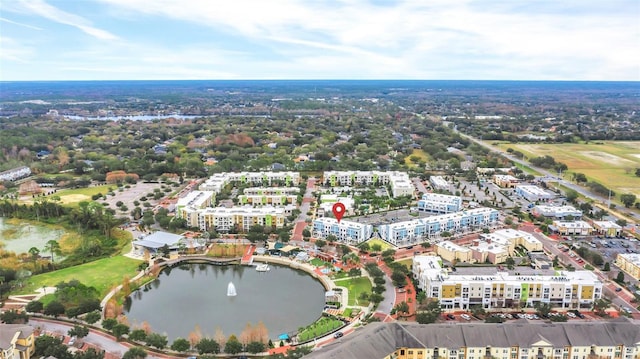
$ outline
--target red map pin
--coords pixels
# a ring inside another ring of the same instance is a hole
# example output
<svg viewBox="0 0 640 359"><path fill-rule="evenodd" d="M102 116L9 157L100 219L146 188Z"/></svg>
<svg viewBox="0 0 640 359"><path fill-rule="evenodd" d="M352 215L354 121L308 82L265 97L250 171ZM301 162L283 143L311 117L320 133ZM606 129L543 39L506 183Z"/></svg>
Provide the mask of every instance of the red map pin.
<svg viewBox="0 0 640 359"><path fill-rule="evenodd" d="M333 205L332 210L332 211L334 215L338 222L339 224L346 210L345 205L339 202L337 202Z"/></svg>

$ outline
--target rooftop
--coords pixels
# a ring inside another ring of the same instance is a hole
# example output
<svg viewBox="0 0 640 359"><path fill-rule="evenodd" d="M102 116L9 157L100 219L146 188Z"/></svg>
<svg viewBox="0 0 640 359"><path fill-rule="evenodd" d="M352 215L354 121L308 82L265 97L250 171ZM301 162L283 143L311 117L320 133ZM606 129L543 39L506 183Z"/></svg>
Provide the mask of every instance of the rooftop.
<svg viewBox="0 0 640 359"><path fill-rule="evenodd" d="M423 325L412 323L371 323L349 336L331 343L309 354L306 358L340 359L345 358L378 358L391 354L399 348L443 348L458 349L466 347L477 348L495 347L504 348L515 346L530 348L542 345L560 348L567 346L613 346L621 344L628 347L635 347L640 340L640 326L625 319L615 321L558 323L553 324L541 323L527 323L516 321L505 324L480 323L476 324L433 324Z"/></svg>

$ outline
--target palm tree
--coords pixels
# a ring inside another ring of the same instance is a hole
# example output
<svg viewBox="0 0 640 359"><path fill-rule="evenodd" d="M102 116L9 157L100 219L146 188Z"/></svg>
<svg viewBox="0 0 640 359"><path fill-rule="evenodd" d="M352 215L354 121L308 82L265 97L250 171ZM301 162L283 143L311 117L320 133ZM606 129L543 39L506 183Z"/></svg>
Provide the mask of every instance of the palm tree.
<svg viewBox="0 0 640 359"><path fill-rule="evenodd" d="M49 240L46 244L44 248L44 250L50 252L51 254L51 258L53 264L54 261L54 253L56 254L60 254L60 250L61 250L59 243L55 240Z"/></svg>
<svg viewBox="0 0 640 359"><path fill-rule="evenodd" d="M31 247L28 251L28 252L31 256L34 262L34 270L35 268L35 264L39 256L40 251L39 249L35 247Z"/></svg>

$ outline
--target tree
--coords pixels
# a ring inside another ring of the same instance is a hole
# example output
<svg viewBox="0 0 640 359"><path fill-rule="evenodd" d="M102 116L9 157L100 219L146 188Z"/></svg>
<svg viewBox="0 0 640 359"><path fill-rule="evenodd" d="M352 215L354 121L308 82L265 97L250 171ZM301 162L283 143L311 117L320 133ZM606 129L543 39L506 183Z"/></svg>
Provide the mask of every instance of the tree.
<svg viewBox="0 0 640 359"><path fill-rule="evenodd" d="M620 271L619 271L615 280L617 282L621 284L624 283L625 277L624 272Z"/></svg>
<svg viewBox="0 0 640 359"><path fill-rule="evenodd" d="M87 313L84 318L85 322L86 322L89 324L93 324L97 322L101 318L101 314L97 311L93 311L88 313Z"/></svg>
<svg viewBox="0 0 640 359"><path fill-rule="evenodd" d="M509 256L505 261L505 265L507 265L508 269L513 269L515 265L515 260L511 257Z"/></svg>
<svg viewBox="0 0 640 359"><path fill-rule="evenodd" d="M609 299L603 298L598 298L600 299L596 299L593 303L593 309L595 313L601 316L607 315L606 314L606 309L610 308L611 302Z"/></svg>
<svg viewBox="0 0 640 359"><path fill-rule="evenodd" d="M236 354L241 352L243 348L242 344L239 342L236 336L232 334L227 341L225 345L224 352L230 354Z"/></svg>
<svg viewBox="0 0 640 359"><path fill-rule="evenodd" d="M120 323L119 323L112 327L111 331L116 338L116 340L120 340L122 336L123 336L129 333L130 329L127 325Z"/></svg>
<svg viewBox="0 0 640 359"><path fill-rule="evenodd" d="M173 342L171 346L172 350L180 352L184 352L190 349L190 344L188 340L183 338L176 338Z"/></svg>
<svg viewBox="0 0 640 359"><path fill-rule="evenodd" d="M610 264L611 263L607 262L604 264L603 271L610 271Z"/></svg>
<svg viewBox="0 0 640 359"><path fill-rule="evenodd" d="M34 301L30 301L25 307L25 310L28 312L34 313L38 313L42 311L44 307L43 303L39 301L35 300Z"/></svg>
<svg viewBox="0 0 640 359"><path fill-rule="evenodd" d="M328 243L324 240L319 239L315 241L315 245L319 248L321 249L322 248L326 246L327 244Z"/></svg>
<svg viewBox="0 0 640 359"><path fill-rule="evenodd" d="M307 229L305 228L302 233L303 237L307 238L311 237L311 232Z"/></svg>
<svg viewBox="0 0 640 359"><path fill-rule="evenodd" d="M365 252L369 251L370 247L368 243L365 242L361 244L360 243L359 247L361 251Z"/></svg>
<svg viewBox="0 0 640 359"><path fill-rule="evenodd" d="M265 347L264 343L256 341L251 341L253 342L248 343L246 347L246 350L250 353L255 354L260 353L265 351Z"/></svg>
<svg viewBox="0 0 640 359"><path fill-rule="evenodd" d="M102 327L105 329L110 331L114 326L118 324L118 322L116 319L112 318L107 318L102 321Z"/></svg>
<svg viewBox="0 0 640 359"><path fill-rule="evenodd" d="M628 193L626 194L621 194L620 197L620 201L624 204L626 208L630 208L634 204L636 200L636 195L634 194Z"/></svg>
<svg viewBox="0 0 640 359"><path fill-rule="evenodd" d="M89 334L89 330L87 327L78 325L73 325L75 326L67 331L69 332L67 332L69 336L74 336L79 338L83 338L87 336Z"/></svg>
<svg viewBox="0 0 640 359"><path fill-rule="evenodd" d="M399 287L406 285L406 276L403 272L395 270L394 270L391 276L391 278L394 284L394 286Z"/></svg>
<svg viewBox="0 0 640 359"><path fill-rule="evenodd" d="M128 339L135 341L143 341L146 339L147 335L146 331L143 329L135 329L131 331L128 337Z"/></svg>
<svg viewBox="0 0 640 359"><path fill-rule="evenodd" d="M14 310L10 310L4 312L0 314L0 320L2 323L9 324L13 324L24 323L28 322L28 316L26 313L22 312L18 312Z"/></svg>
<svg viewBox="0 0 640 359"><path fill-rule="evenodd" d="M37 259L39 258L40 251L39 249L35 247L31 247L28 251L34 263L34 270Z"/></svg>
<svg viewBox="0 0 640 359"><path fill-rule="evenodd" d="M74 354L73 359L104 359L105 354L104 351L99 351L94 348L89 348L85 351L78 351Z"/></svg>
<svg viewBox="0 0 640 359"><path fill-rule="evenodd" d="M616 224L617 224L622 227L626 227L628 223L626 220L621 218L621 219L616 220Z"/></svg>
<svg viewBox="0 0 640 359"><path fill-rule="evenodd" d="M547 303L540 302L536 302L534 305L535 310L536 308L536 312L540 317L544 318L548 317L549 313L551 312L552 308L551 304Z"/></svg>
<svg viewBox="0 0 640 359"><path fill-rule="evenodd" d="M140 347L132 347L123 355L122 359L145 359L147 356L147 352L143 349Z"/></svg>
<svg viewBox="0 0 640 359"><path fill-rule="evenodd" d="M47 304L44 309L44 314L47 315L53 316L57 318L59 315L64 314L65 310L65 308L62 303L59 302L54 300Z"/></svg>
<svg viewBox="0 0 640 359"><path fill-rule="evenodd" d="M44 248L44 250L50 252L51 254L51 261L54 262L54 253L56 254L60 254L61 252L59 243L55 240L49 240L46 244Z"/></svg>
<svg viewBox="0 0 640 359"><path fill-rule="evenodd" d="M572 189L567 189L569 190L566 190L565 194L568 201L573 203L578 197L579 196L578 192Z"/></svg>
<svg viewBox="0 0 640 359"><path fill-rule="evenodd" d="M166 347L168 342L167 337L157 333L151 333L147 335L145 342L148 346L156 347L154 348L162 349Z"/></svg>
<svg viewBox="0 0 640 359"><path fill-rule="evenodd" d="M397 312L404 313L408 313L410 308L407 302L404 301L398 304L397 304L395 308Z"/></svg>
<svg viewBox="0 0 640 359"><path fill-rule="evenodd" d="M208 338L203 338L197 343L195 347L198 351L201 354L205 354L209 353L218 354L220 351L220 344L216 341L214 339Z"/></svg>
<svg viewBox="0 0 640 359"><path fill-rule="evenodd" d="M168 258L169 258L170 253L170 249L168 245L166 244L159 248L160 253L162 253L163 257Z"/></svg>
<svg viewBox="0 0 640 359"><path fill-rule="evenodd" d="M424 308L424 309L419 312L417 312L416 317L416 321L420 324L425 324L434 323L439 317L441 313L441 309L439 301L437 300L430 300Z"/></svg>

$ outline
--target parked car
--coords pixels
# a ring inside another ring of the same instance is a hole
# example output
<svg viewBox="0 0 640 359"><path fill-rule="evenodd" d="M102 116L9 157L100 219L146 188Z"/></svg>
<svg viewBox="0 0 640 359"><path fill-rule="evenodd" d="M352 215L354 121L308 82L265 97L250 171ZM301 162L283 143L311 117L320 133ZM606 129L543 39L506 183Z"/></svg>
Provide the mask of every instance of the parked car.
<svg viewBox="0 0 640 359"><path fill-rule="evenodd" d="M464 319L468 321L472 320L471 319L471 317L467 314L461 314L460 316Z"/></svg>
<svg viewBox="0 0 640 359"><path fill-rule="evenodd" d="M337 338L341 338L344 334L341 332L337 332L334 334L334 338L339 339Z"/></svg>
<svg viewBox="0 0 640 359"><path fill-rule="evenodd" d="M455 315L451 314L447 314L446 317L448 320L453 320L455 319Z"/></svg>
<svg viewBox="0 0 640 359"><path fill-rule="evenodd" d="M622 290L622 288L618 287L614 290L617 292L621 292Z"/></svg>

